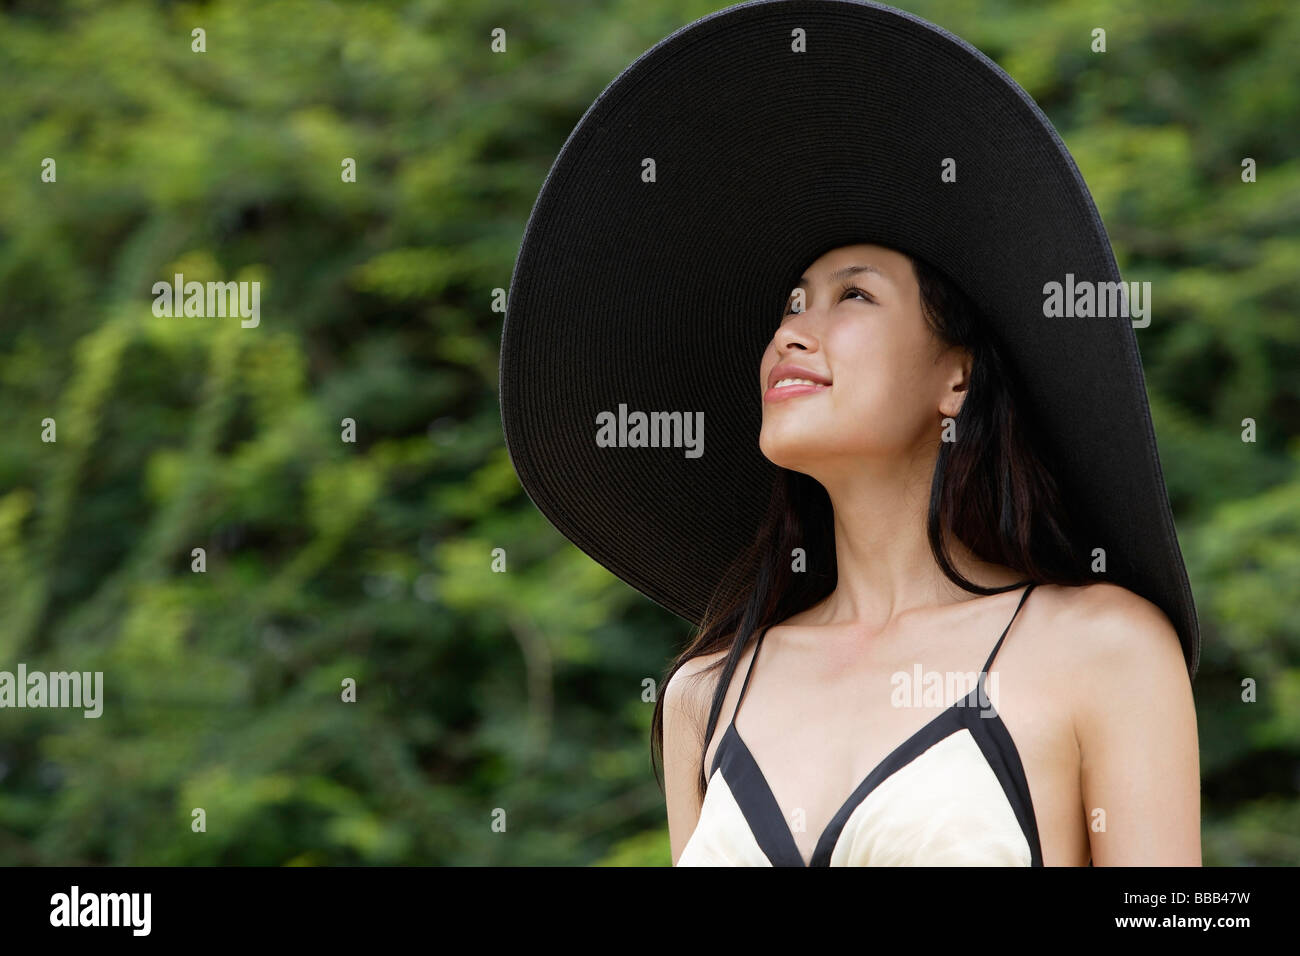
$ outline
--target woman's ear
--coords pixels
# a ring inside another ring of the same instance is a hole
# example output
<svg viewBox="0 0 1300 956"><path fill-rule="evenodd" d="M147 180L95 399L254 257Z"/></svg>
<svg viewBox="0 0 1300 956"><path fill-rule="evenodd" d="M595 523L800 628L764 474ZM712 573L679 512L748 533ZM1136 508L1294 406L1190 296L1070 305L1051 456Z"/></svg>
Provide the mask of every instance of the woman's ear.
<svg viewBox="0 0 1300 956"><path fill-rule="evenodd" d="M952 348L943 360L947 365L944 378L944 390L939 405L939 410L942 416L955 418L961 409L969 389L972 360L971 354L966 349Z"/></svg>

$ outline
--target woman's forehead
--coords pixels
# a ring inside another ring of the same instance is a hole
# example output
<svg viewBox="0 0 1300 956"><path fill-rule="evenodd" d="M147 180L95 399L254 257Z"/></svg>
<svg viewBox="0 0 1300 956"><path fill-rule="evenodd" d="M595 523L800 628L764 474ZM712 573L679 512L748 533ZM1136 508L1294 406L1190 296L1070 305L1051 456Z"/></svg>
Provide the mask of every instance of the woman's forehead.
<svg viewBox="0 0 1300 956"><path fill-rule="evenodd" d="M912 263L910 258L901 252L884 246L864 243L843 246L827 251L805 267L796 285L805 286L820 283L829 284L859 274L874 274L891 281L898 281L912 274Z"/></svg>

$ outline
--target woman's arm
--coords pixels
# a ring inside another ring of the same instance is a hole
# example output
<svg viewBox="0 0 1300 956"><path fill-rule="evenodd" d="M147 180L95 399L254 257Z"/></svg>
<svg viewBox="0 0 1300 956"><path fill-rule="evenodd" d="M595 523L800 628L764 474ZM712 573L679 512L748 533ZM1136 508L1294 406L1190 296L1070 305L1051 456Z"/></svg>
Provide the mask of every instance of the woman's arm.
<svg viewBox="0 0 1300 956"><path fill-rule="evenodd" d="M1072 653L1078 665L1073 723L1080 751L1081 794L1094 865L1201 865L1199 756L1196 717L1190 683L1176 631L1165 614L1150 601L1108 582L1081 588L1060 622L1074 638Z"/></svg>
<svg viewBox="0 0 1300 956"><path fill-rule="evenodd" d="M716 684L718 671L700 678L700 671L722 655L716 653L692 658L678 669L663 691L663 752L665 787L672 862L675 866L699 819L702 806L697 783L702 767L703 736L713 688Z"/></svg>

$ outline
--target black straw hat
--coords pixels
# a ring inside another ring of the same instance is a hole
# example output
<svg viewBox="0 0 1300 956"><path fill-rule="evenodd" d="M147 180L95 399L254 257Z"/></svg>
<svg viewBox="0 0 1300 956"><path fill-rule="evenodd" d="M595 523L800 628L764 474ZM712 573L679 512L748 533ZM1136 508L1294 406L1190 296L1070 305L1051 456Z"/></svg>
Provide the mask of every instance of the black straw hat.
<svg viewBox="0 0 1300 956"><path fill-rule="evenodd" d="M986 56L949 32L903 11L858 0L757 0L720 10L671 34L628 66L585 112L547 175L528 221L512 278L502 339L500 394L504 432L512 463L530 499L561 532L601 565L667 609L697 625L724 574L760 526L779 469L760 453L759 361L802 269L831 248L870 241L927 260L951 275L993 324L1052 447L1067 505L1107 554L1107 578L1145 597L1166 612L1179 634L1191 676L1200 660L1198 623L1157 454L1134 329L1143 325L1114 294L1121 275L1086 184L1056 131L1028 94ZM639 412L655 427L654 412L679 414L676 445L637 448Z"/></svg>

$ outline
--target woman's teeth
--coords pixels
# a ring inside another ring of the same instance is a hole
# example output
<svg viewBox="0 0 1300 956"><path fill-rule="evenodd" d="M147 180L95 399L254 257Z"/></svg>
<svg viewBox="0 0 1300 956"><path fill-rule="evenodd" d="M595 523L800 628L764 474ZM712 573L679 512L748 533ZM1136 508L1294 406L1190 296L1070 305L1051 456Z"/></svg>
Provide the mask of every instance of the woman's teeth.
<svg viewBox="0 0 1300 956"><path fill-rule="evenodd" d="M787 378L778 381L773 387L780 388L789 385L821 385L824 383L815 382L809 379L795 378Z"/></svg>

